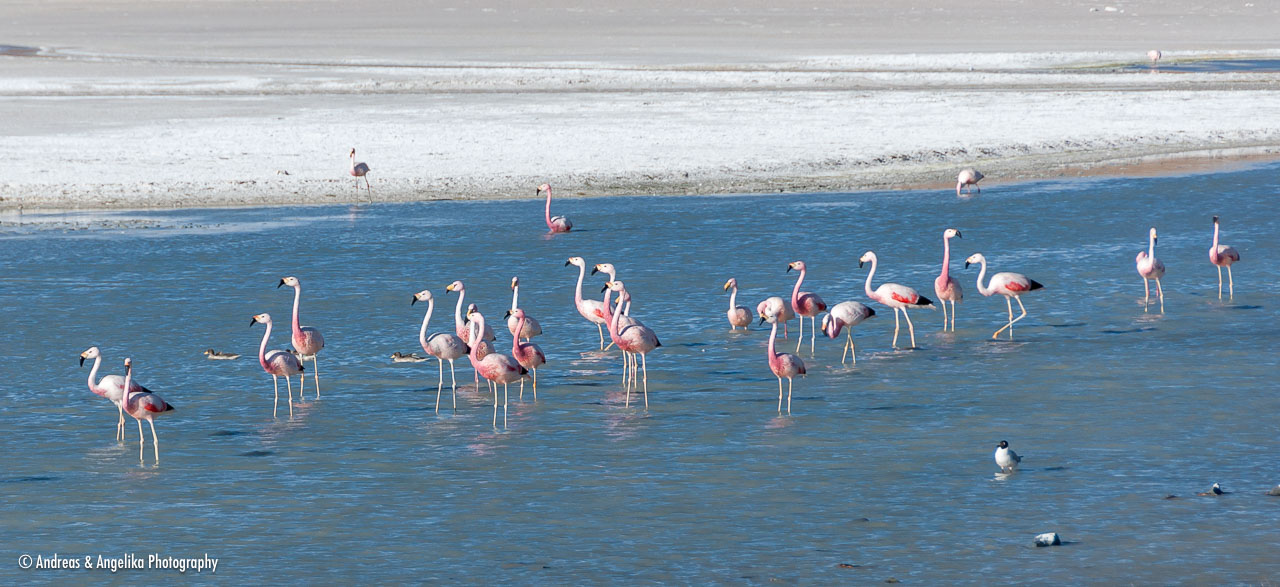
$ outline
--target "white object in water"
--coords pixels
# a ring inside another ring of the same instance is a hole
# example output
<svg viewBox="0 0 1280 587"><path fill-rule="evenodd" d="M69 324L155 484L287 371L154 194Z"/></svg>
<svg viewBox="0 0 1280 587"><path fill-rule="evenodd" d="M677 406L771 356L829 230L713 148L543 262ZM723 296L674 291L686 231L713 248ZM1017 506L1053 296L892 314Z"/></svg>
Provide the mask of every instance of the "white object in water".
<svg viewBox="0 0 1280 587"><path fill-rule="evenodd" d="M1003 473L1013 473L1022 459L1009 446L1007 441L1001 440L995 451L994 456L995 461Z"/></svg>
<svg viewBox="0 0 1280 587"><path fill-rule="evenodd" d="M1034 540L1035 547L1043 547L1061 545L1061 541L1059 535L1055 532L1050 532L1037 535Z"/></svg>

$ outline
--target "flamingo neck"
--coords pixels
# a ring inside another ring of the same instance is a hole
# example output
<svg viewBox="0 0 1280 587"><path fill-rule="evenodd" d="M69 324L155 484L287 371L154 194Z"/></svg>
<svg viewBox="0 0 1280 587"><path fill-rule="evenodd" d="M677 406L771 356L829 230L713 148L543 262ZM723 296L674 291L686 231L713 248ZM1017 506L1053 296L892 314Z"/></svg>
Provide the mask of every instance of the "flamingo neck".
<svg viewBox="0 0 1280 587"><path fill-rule="evenodd" d="M551 221L550 208L552 194L550 188L548 188L547 193L547 197L545 207L545 221L549 229L553 229L554 227Z"/></svg>
<svg viewBox="0 0 1280 587"><path fill-rule="evenodd" d="M773 365L777 360L777 355L775 351L775 342L778 323L776 318L772 325L771 332L767 348L767 355L770 365Z"/></svg>
<svg viewBox="0 0 1280 587"><path fill-rule="evenodd" d="M513 298L511 308L512 312L518 308L518 294L519 286L517 285L513 287Z"/></svg>
<svg viewBox="0 0 1280 587"><path fill-rule="evenodd" d="M1219 225L1216 221L1214 224L1213 242L1212 243L1215 253L1219 243Z"/></svg>
<svg viewBox="0 0 1280 587"><path fill-rule="evenodd" d="M618 338L618 320L622 310L623 304L620 294L619 304L613 308L609 322L608 327L611 336L616 342ZM610 302L610 297L613 290L606 290L604 300L605 309L607 314L609 312Z"/></svg>
<svg viewBox="0 0 1280 587"><path fill-rule="evenodd" d="M735 309L736 305L736 297L738 290L736 286L734 286L731 291L731 295L729 301L729 310L731 311Z"/></svg>
<svg viewBox="0 0 1280 587"><path fill-rule="evenodd" d="M295 296L292 314L292 331L294 335L298 335L301 331L299 314L300 294L301 287L299 285L294 286L295 292Z"/></svg>
<svg viewBox="0 0 1280 587"><path fill-rule="evenodd" d="M984 287L983 282L987 268L987 264L985 258L980 259L980 271L977 277L977 281L976 286L980 293L985 296L989 296L994 293L994 289L988 287Z"/></svg>
<svg viewBox="0 0 1280 587"><path fill-rule="evenodd" d="M478 354L484 325L484 318L477 313L477 318L471 321L469 327L470 332L471 348L469 355L473 365L479 362Z"/></svg>
<svg viewBox="0 0 1280 587"><path fill-rule="evenodd" d="M799 308L797 304L799 299L799 293L801 285L806 275L806 270L802 269L794 287L791 299L793 308L795 311L799 312Z"/></svg>
<svg viewBox="0 0 1280 587"><path fill-rule="evenodd" d="M513 357L519 356L519 333L522 332L526 321L525 317L518 318L517 324L516 335L513 336L512 348L513 352Z"/></svg>
<svg viewBox="0 0 1280 587"><path fill-rule="evenodd" d="M465 296L465 289L458 289L459 297L455 307L455 322L456 328L461 329L465 323L462 316L462 312Z"/></svg>
<svg viewBox="0 0 1280 587"><path fill-rule="evenodd" d="M91 392L97 395L105 397L105 391L100 388L95 382L96 375L99 369L101 361L101 355L95 357L94 362L88 377L88 387Z"/></svg>
<svg viewBox="0 0 1280 587"><path fill-rule="evenodd" d="M419 334L419 341L424 350L427 351L428 347L426 335L428 328L429 321L432 315L434 304L434 298L428 300L428 306L422 322Z"/></svg>
<svg viewBox="0 0 1280 587"><path fill-rule="evenodd" d="M272 324L269 320L266 324L266 328L260 346L258 356L261 366L265 369L269 368L265 357L265 352L270 334L272 329Z"/></svg>
<svg viewBox="0 0 1280 587"><path fill-rule="evenodd" d="M1153 236L1149 238L1149 246L1148 257L1154 259L1154 249L1156 244L1156 240Z"/></svg>
<svg viewBox="0 0 1280 587"><path fill-rule="evenodd" d="M574 296L575 307L581 308L583 300L582 289L583 283L585 276L585 264L579 267L580 271L575 291L575 298Z"/></svg>
<svg viewBox="0 0 1280 587"><path fill-rule="evenodd" d="M126 368L125 380L123 386L123 390L121 404L125 410L128 410L131 382L132 367L130 366Z"/></svg>
<svg viewBox="0 0 1280 587"><path fill-rule="evenodd" d="M944 237L944 254L940 276L942 281L945 282L949 280L949 262L950 258L949 239Z"/></svg>
<svg viewBox="0 0 1280 587"><path fill-rule="evenodd" d="M879 301L871 287L872 280L877 268L877 258L872 257L870 270L867 276L864 287L864 291L868 298Z"/></svg>

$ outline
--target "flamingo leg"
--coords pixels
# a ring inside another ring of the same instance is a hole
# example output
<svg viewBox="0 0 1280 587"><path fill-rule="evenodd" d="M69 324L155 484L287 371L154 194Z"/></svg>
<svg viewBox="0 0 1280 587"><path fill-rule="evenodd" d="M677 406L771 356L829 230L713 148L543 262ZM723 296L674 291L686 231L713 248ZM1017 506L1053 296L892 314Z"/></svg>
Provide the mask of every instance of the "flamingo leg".
<svg viewBox="0 0 1280 587"><path fill-rule="evenodd" d="M789 329L788 324L786 320L783 320L784 330L784 339L787 339L789 336Z"/></svg>
<svg viewBox="0 0 1280 587"><path fill-rule="evenodd" d="M791 412L792 387L793 383L793 379L788 376L788 382L787 405L787 413L790 414Z"/></svg>
<svg viewBox="0 0 1280 587"><path fill-rule="evenodd" d="M914 338L914 330L912 322L910 320L908 312L905 306L902 310L904 317L908 324L911 341L911 348L914 349L916 348L916 344Z"/></svg>
<svg viewBox="0 0 1280 587"><path fill-rule="evenodd" d="M290 418L294 417L293 416L292 404L291 387L291 379L286 375L286 383L288 388L289 398Z"/></svg>
<svg viewBox="0 0 1280 587"><path fill-rule="evenodd" d="M614 344L611 339L608 345L603 348L604 351L607 351L614 346Z"/></svg>
<svg viewBox="0 0 1280 587"><path fill-rule="evenodd" d="M303 390L305 383L305 375L304 371L299 373L300 381L300 404L303 398ZM301 359L299 359L300 364L304 365L304 361Z"/></svg>
<svg viewBox="0 0 1280 587"><path fill-rule="evenodd" d="M117 440L121 442L125 441L125 420L123 412L123 400L118 406L119 417L117 427Z"/></svg>
<svg viewBox="0 0 1280 587"><path fill-rule="evenodd" d="M436 402L435 408L435 412L438 413L439 409L439 403L442 390L443 376L443 360L437 357L439 369L439 378Z"/></svg>
<svg viewBox="0 0 1280 587"><path fill-rule="evenodd" d="M798 314L799 320L799 331L796 348L794 352L799 353L800 349L802 345L803 337L803 320L804 316Z"/></svg>
<svg viewBox="0 0 1280 587"><path fill-rule="evenodd" d="M646 409L648 408L647 385L647 355L641 353L641 359L643 371L643 381L644 389L645 405Z"/></svg>
<svg viewBox="0 0 1280 587"><path fill-rule="evenodd" d="M624 369L624 377L625 399L624 407L628 407L629 409L630 386L626 384L627 378L625 374L625 366ZM624 363L626 360L624 357Z"/></svg>
<svg viewBox="0 0 1280 587"><path fill-rule="evenodd" d="M143 429L141 423L141 419L134 418L138 424L139 432L140 454L139 452L140 462L143 462L144 448L144 438Z"/></svg>
<svg viewBox="0 0 1280 587"><path fill-rule="evenodd" d="M157 438L153 420L148 420L152 432L153 438L153 448L156 464L158 464L158 440Z"/></svg>
<svg viewBox="0 0 1280 587"><path fill-rule="evenodd" d="M1222 300L1222 270L1221 266L1217 266L1218 276L1218 282L1219 280L1218 287L1219 299Z"/></svg>
<svg viewBox="0 0 1280 587"><path fill-rule="evenodd" d="M811 316L811 356L815 353L816 323L816 316Z"/></svg>
<svg viewBox="0 0 1280 587"><path fill-rule="evenodd" d="M493 390L494 403L493 422L493 426L495 429L497 428L496 423L497 410L498 404L496 386Z"/></svg>
<svg viewBox="0 0 1280 587"><path fill-rule="evenodd" d="M275 392L275 396L273 408L273 418L277 417L278 405L278 380L277 376L273 374L273 383Z"/></svg>
<svg viewBox="0 0 1280 587"><path fill-rule="evenodd" d="M533 389L534 397L535 403L537 399L537 372L535 367L532 371Z"/></svg>
<svg viewBox="0 0 1280 587"><path fill-rule="evenodd" d="M941 300L941 304L943 313L944 321L944 332L947 331L948 325L948 315L946 303L946 300Z"/></svg>
<svg viewBox="0 0 1280 587"><path fill-rule="evenodd" d="M507 393L506 388L508 384L504 383L504 403L503 407L504 425L504 429L508 428L507 427L507 405L506 401ZM496 389L496 382L495 384L495 391Z"/></svg>
<svg viewBox="0 0 1280 587"><path fill-rule="evenodd" d="M895 307L895 328L893 340L891 346L896 349L897 345L896 342L898 338L900 328L899 309Z"/></svg>
<svg viewBox="0 0 1280 587"><path fill-rule="evenodd" d="M954 323L956 315L955 300L951 300L951 330L953 333L955 329L955 325Z"/></svg>
<svg viewBox="0 0 1280 587"><path fill-rule="evenodd" d="M1160 301L1161 313L1164 313L1163 298L1162 286L1160 281L1158 277L1156 280L1157 284L1158 297Z"/></svg>
<svg viewBox="0 0 1280 587"><path fill-rule="evenodd" d="M598 332L600 341L600 348L602 351L606 349L605 344L604 346L603 332L601 324L597 323ZM612 345L612 341L610 344Z"/></svg>
<svg viewBox="0 0 1280 587"><path fill-rule="evenodd" d="M450 362L451 372L452 387L453 405L453 409L456 410L456 376L454 372L454 362L451 358Z"/></svg>
<svg viewBox="0 0 1280 587"><path fill-rule="evenodd" d="M847 337L846 343L843 348L842 353L842 366L845 362L848 351L850 342Z"/></svg>
<svg viewBox="0 0 1280 587"><path fill-rule="evenodd" d="M852 340L850 332L846 331L847 340L849 348L852 352L852 358L855 365L856 365L856 346ZM842 356L842 365L843 363L843 354Z"/></svg>
<svg viewBox="0 0 1280 587"><path fill-rule="evenodd" d="M1233 301L1234 295L1234 290L1233 279L1231 269L1228 264L1227 268L1229 284L1229 296Z"/></svg>
<svg viewBox="0 0 1280 587"><path fill-rule="evenodd" d="M782 397L783 397L781 376L776 376L778 380L779 393L778 402L778 413L781 414Z"/></svg>
<svg viewBox="0 0 1280 587"><path fill-rule="evenodd" d="M1008 308L1008 321L1006 325L1000 329L995 332L992 337L994 339L998 338L998 335L1006 329L1011 328L1013 321L1012 311L1011 306L1011 296L1006 296L1006 300ZM1010 338L1012 338L1012 331L1010 331Z"/></svg>
<svg viewBox="0 0 1280 587"><path fill-rule="evenodd" d="M1144 312L1146 306L1149 302L1149 280L1144 276Z"/></svg>
<svg viewBox="0 0 1280 587"><path fill-rule="evenodd" d="M520 381L520 387L519 398L521 402L523 397L524 380L523 376Z"/></svg>
<svg viewBox="0 0 1280 587"><path fill-rule="evenodd" d="M631 353L631 377L630 384L633 389L636 385L637 367L636 353Z"/></svg>
<svg viewBox="0 0 1280 587"><path fill-rule="evenodd" d="M313 357L313 374L316 390L316 394L315 398L318 399L320 398L320 393L318 381L318 360L314 354ZM300 399L301 402L301 396Z"/></svg>

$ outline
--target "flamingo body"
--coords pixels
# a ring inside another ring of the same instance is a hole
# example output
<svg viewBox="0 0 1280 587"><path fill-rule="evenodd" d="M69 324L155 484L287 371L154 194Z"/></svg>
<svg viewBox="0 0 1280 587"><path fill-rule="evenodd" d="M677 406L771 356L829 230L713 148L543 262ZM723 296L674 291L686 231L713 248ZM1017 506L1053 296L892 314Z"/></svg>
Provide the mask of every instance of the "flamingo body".
<svg viewBox="0 0 1280 587"><path fill-rule="evenodd" d="M981 263L981 268L977 278L977 289L983 296L1001 295L1006 297L1009 319L1008 323L993 334L992 339L997 338L1000 332L1008 329L1012 340L1012 325L1025 317L1027 313L1021 301L1021 296L1026 293L1045 288L1041 284L1020 273L1002 272L994 274L984 287L983 281L986 271L986 259L981 253L975 253L966 260L965 267L975 263ZM1021 310L1021 315L1015 319L1012 314L1011 301L1017 299Z"/></svg>
<svg viewBox="0 0 1280 587"><path fill-rule="evenodd" d="M958 281L949 274L950 253L949 242L952 237L961 238L960 232L953 228L949 228L944 231L944 254L941 271L934 283L935 293L941 303L944 319L944 331L948 329L947 308L947 302L951 303L950 329L954 332L955 308L955 303L963 299L963 291Z"/></svg>
<svg viewBox="0 0 1280 587"><path fill-rule="evenodd" d="M1241 259L1239 252L1231 246L1219 244L1219 216L1213 216L1214 229L1213 240L1209 253L1209 258L1212 264L1218 268L1219 292L1219 299L1222 299L1222 268L1226 267L1228 272L1229 290L1229 297L1234 298L1234 287L1233 278L1230 267Z"/></svg>
<svg viewBox="0 0 1280 587"><path fill-rule="evenodd" d="M895 309L895 331L892 344L895 348L900 326L897 312L901 311L908 323L911 340L912 348L916 347L914 339L914 329L907 312L908 308L921 308L932 307L932 301L921 295L914 289L897 283L883 283L873 291L871 287L872 280L877 269L878 259L874 252L868 250L860 259L859 268L866 262L871 262L871 267L864 286L865 294L872 300Z"/></svg>
<svg viewBox="0 0 1280 587"><path fill-rule="evenodd" d="M730 278L724 285L724 290L731 290L729 302L729 307L726 314L728 322L731 324L731 329L735 329L741 327L745 329L749 326L753 319L751 311L747 308L736 304L736 297L738 293L738 286L735 278Z"/></svg>
<svg viewBox="0 0 1280 587"><path fill-rule="evenodd" d="M142 421L146 419L152 431L154 456L158 464L158 443L153 420L160 415L175 409L158 395L149 392L137 393L126 391L122 398L122 410L138 421L140 448L140 461L143 457L143 450ZM132 360L126 358L125 362L126 374L121 389L131 390Z"/></svg>
<svg viewBox="0 0 1280 587"><path fill-rule="evenodd" d="M573 223L565 216L551 216L550 209L552 194L552 190L550 184L543 184L537 188L537 195L545 191L547 196L545 210L545 221L549 229L549 233L561 233L568 232L573 228Z"/></svg>
<svg viewBox="0 0 1280 587"><path fill-rule="evenodd" d="M1160 280L1165 274L1165 266L1155 255L1155 249L1157 241L1157 233L1154 227L1149 230L1149 249L1138 253L1135 260L1137 271L1144 281L1144 311L1150 297L1149 280L1156 280L1158 295L1160 301L1161 309L1163 313L1163 294Z"/></svg>
<svg viewBox="0 0 1280 587"><path fill-rule="evenodd" d="M972 168L967 168L958 173L957 179L956 190L956 195L960 197L962 188L969 187L969 193L980 193L980 189L977 185L979 181L985 177L982 173Z"/></svg>
<svg viewBox="0 0 1280 587"><path fill-rule="evenodd" d="M875 310L859 302L853 301L846 301L838 303L832 307L827 315L823 317L821 325L822 331L831 339L837 338L842 329L851 328L875 315ZM856 365L856 348L853 342L850 331L846 331L846 344L842 353L842 365L849 350L853 349L853 360Z"/></svg>

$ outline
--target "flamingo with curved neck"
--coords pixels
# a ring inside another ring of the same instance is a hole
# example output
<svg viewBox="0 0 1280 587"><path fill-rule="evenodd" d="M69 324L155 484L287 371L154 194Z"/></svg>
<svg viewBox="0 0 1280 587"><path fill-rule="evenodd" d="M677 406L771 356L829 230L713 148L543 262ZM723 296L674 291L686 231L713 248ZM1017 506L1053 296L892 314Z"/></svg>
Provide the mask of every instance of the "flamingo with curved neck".
<svg viewBox="0 0 1280 587"><path fill-rule="evenodd" d="M1149 231L1149 249L1138 253L1136 257L1136 267L1139 274L1144 279L1144 312L1146 312L1150 297L1149 280L1156 280L1161 313L1164 313L1162 285L1160 279L1165 275L1165 265L1155 257L1155 249L1158 237L1156 229L1152 227Z"/></svg>
<svg viewBox="0 0 1280 587"><path fill-rule="evenodd" d="M775 316L762 314L760 318L761 325L767 321L772 322L771 332L768 340L767 351L768 366L778 379L779 396L778 407L779 414L782 410L782 378L786 377L788 381L787 398L787 413L790 414L792 384L793 376L806 374L806 369L802 360L797 355L775 351L776 332L779 320L768 318L776 318Z"/></svg>
<svg viewBox="0 0 1280 587"><path fill-rule="evenodd" d="M1002 272L993 275L986 286L982 285L987 268L987 262L984 256L978 252L966 259L965 268L974 263L980 263L981 267L977 279L977 290L984 296L990 296L996 294L1005 296L1008 309L1008 323L993 334L991 338L996 339L1001 332L1008 328L1010 340L1013 338L1013 324L1025 317L1027 312L1019 297L1028 292L1045 288L1041 284L1020 273ZM1011 299L1016 299L1019 303L1021 314L1016 320L1012 316Z"/></svg>
<svg viewBox="0 0 1280 587"><path fill-rule="evenodd" d="M539 346L531 342L520 343L518 337L513 337L512 348L512 357L523 367L532 373L534 399L537 400L537 367L546 363L545 356ZM524 310L518 308L508 312L509 317L516 318L518 330L524 328L528 318ZM521 384L520 396L522 400L524 383L523 376L520 380Z"/></svg>
<svg viewBox="0 0 1280 587"><path fill-rule="evenodd" d="M291 341L294 348L303 357L310 356L313 362L313 378L316 388L316 399L319 399L318 368L317 353L324 348L324 339L320 332L314 327L300 325L299 310L301 286L298 278L291 276L281 279L277 288L287 285L294 289L295 295L292 312L292 334ZM300 400L301 402L305 379L304 377L300 379Z"/></svg>
<svg viewBox="0 0 1280 587"><path fill-rule="evenodd" d="M907 312L908 308L921 308L932 307L932 301L921 295L914 289L897 283L883 283L873 291L871 287L871 283L877 268L878 260L874 252L868 251L859 259L859 269L866 262L871 262L871 267L864 286L865 293L870 299L895 309L895 330L892 345L895 349L900 329L900 323L898 317L899 309L908 323L911 340L911 348L916 348L913 325Z"/></svg>
<svg viewBox="0 0 1280 587"><path fill-rule="evenodd" d="M528 371L512 357L494 352L479 358L477 345L472 345L470 355L477 372L493 384L494 402L494 417L493 424L496 428L497 402L497 383L502 383L504 387L504 415L507 402L507 387L510 383L521 379ZM485 327L485 319L478 311L469 315L471 322L470 326L473 336L478 337Z"/></svg>
<svg viewBox="0 0 1280 587"><path fill-rule="evenodd" d="M647 387L647 354L653 350L662 346L653 330L642 324L631 325L619 330L619 318L622 313L623 299L614 307L612 318L609 323L610 335L615 338L618 348L626 352L637 353L641 356L641 365L643 373L643 383L645 402L645 407L648 408ZM618 293L621 299L628 297L624 284L619 281L611 281L604 286ZM629 396L633 385L625 385L627 392L625 405L629 408Z"/></svg>
<svg viewBox="0 0 1280 587"><path fill-rule="evenodd" d="M941 271L934 283L935 293L941 302L944 318L944 333L948 327L947 302L951 301L950 330L954 333L955 309L955 303L963 299L963 291L958 281L949 274L950 251L949 242L952 237L961 238L960 232L953 228L949 228L944 231L944 254Z"/></svg>
<svg viewBox="0 0 1280 587"><path fill-rule="evenodd" d="M752 322L753 318L751 311L747 308L736 304L736 297L738 293L738 285L735 278L730 278L724 285L723 289L727 291L731 290L727 314L727 319L731 326L731 330L736 330L739 326L746 330Z"/></svg>
<svg viewBox="0 0 1280 587"><path fill-rule="evenodd" d="M1231 265L1240 260L1240 253L1231 246L1219 244L1219 217L1215 215L1213 219L1214 230L1212 246L1209 252L1209 260L1217 267L1219 283L1218 287L1219 299L1222 299L1222 268L1227 267L1229 286L1229 295L1232 300L1234 296L1234 289Z"/></svg>
<svg viewBox="0 0 1280 587"><path fill-rule="evenodd" d="M551 233L561 233L568 232L573 228L573 224L566 216L551 216L550 211L552 192L551 186L544 183L537 188L536 195L540 195L542 192L546 192L545 221Z"/></svg>
<svg viewBox="0 0 1280 587"><path fill-rule="evenodd" d="M526 316L527 320L522 330L517 330L517 321L512 313L518 308L519 292L520 285L518 276L511 279L512 299L511 308L508 314L507 324L508 330L515 338L522 338L527 341L533 337L542 334L542 329L539 322L531 316Z"/></svg>
<svg viewBox="0 0 1280 587"><path fill-rule="evenodd" d="M793 269L797 270L799 274L791 295L791 306L793 310L800 318L800 329L797 342L796 351L797 353L802 345L803 333L803 317L809 317L811 322L811 355L814 349L816 334L816 316L828 307L820 297L813 293L800 291L800 287L806 276L806 264L802 261L795 261L788 265L787 272Z"/></svg>
<svg viewBox="0 0 1280 587"><path fill-rule="evenodd" d="M589 321L597 325L599 337L599 347L601 351L605 349L603 328L608 320L605 307L599 301L592 299L584 299L582 292L583 283L586 273L586 261L581 257L575 256L570 258L565 262L565 266L575 265L580 269L574 295L574 301L575 307L580 314Z"/></svg>
<svg viewBox="0 0 1280 587"><path fill-rule="evenodd" d="M272 321L269 314L265 313L252 316L250 327L257 323L262 323L267 326L259 348L258 358L261 366L265 372L272 375L275 394L273 417L275 417L278 409L278 376L286 377L286 383L288 387L290 415L292 418L292 393L290 376L297 374L302 376L304 367L300 360L292 353L281 350L273 350L268 353L266 349L272 328Z"/></svg>
<svg viewBox="0 0 1280 587"><path fill-rule="evenodd" d="M121 442L125 441L126 431L124 413L122 405L124 377L117 375L104 375L99 381L94 382L102 360L100 349L94 345L80 354L80 365L83 366L86 359L93 359L94 363L88 376L88 387L91 392L110 401L118 407L118 417L116 435L116 440ZM131 385L131 391L135 393L151 393L146 388L134 381Z"/></svg>
<svg viewBox="0 0 1280 587"><path fill-rule="evenodd" d="M144 440L141 420L147 420L153 436L153 447L156 464L158 464L158 440L154 424L154 418L167 412L173 411L174 407L157 395L149 392L132 392L132 362L130 358L126 358L124 363L126 372L123 384L122 407L124 411L134 418L138 422L140 447L140 462L144 457Z"/></svg>
<svg viewBox="0 0 1280 587"><path fill-rule="evenodd" d="M453 409L456 409L456 376L454 372L454 360L467 354L469 349L462 339L452 333L442 332L427 336L428 325L434 309L434 298L429 290L423 290L413 295L411 302L411 306L420 301L426 301L428 306L421 325L419 335L419 341L424 351L438 359L439 374L436 404L436 412L438 412L443 380L443 361L448 360L450 364L453 399Z"/></svg>

